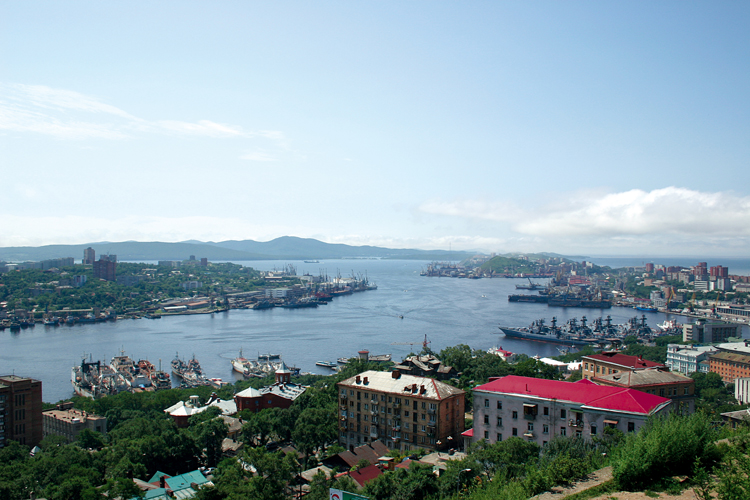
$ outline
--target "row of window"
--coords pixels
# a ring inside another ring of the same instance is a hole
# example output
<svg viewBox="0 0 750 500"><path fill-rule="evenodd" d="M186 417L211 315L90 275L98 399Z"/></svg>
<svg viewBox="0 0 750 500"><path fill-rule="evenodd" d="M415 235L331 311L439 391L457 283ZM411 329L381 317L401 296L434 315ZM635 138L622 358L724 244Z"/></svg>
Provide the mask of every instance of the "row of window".
<svg viewBox="0 0 750 500"><path fill-rule="evenodd" d="M525 406L524 411L525 415L537 415L537 406L535 405L532 407ZM560 409L560 418L563 419L567 418L567 413L565 409ZM543 416L549 416L550 414L549 407L544 406L543 409ZM484 399L484 407L489 409L490 405L490 399ZM512 419L518 419L518 411L514 410L512 412ZM496 401L498 411L502 409L502 401ZM485 423L489 423L488 420L489 416L485 414ZM500 422L500 417L497 418ZM500 423L497 425L501 425Z"/></svg>

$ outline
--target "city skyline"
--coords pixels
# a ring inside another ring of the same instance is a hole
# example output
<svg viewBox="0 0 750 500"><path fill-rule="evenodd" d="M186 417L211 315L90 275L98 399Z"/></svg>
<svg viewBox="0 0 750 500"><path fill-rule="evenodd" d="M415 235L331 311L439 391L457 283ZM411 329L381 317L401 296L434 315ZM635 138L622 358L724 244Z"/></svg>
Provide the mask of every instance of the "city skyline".
<svg viewBox="0 0 750 500"><path fill-rule="evenodd" d="M750 187L747 83L750 71L749 6L740 3L713 5L691 2L606 4L574 3L326 3L281 5L237 2L213 4L162 2L157 5L35 2L3 4L3 70L0 74L0 144L4 192L0 200L0 247L111 241L268 240L287 235L338 243L404 248L603 255L742 257L750 240Z"/></svg>

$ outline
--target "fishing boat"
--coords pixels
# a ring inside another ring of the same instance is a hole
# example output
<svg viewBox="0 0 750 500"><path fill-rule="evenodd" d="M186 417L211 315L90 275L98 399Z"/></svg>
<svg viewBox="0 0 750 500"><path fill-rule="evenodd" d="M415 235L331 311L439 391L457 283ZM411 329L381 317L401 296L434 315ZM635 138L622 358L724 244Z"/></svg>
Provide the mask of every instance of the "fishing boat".
<svg viewBox="0 0 750 500"><path fill-rule="evenodd" d="M317 361L316 364L318 366L334 369L338 366L336 362L328 361Z"/></svg>

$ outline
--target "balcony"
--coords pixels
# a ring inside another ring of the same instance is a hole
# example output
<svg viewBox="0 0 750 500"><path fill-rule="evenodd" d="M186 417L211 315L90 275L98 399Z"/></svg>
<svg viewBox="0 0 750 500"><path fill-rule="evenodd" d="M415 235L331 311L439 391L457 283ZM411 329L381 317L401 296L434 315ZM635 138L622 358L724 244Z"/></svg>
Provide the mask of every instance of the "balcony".
<svg viewBox="0 0 750 500"><path fill-rule="evenodd" d="M369 435L372 438L377 438L378 436L378 432L377 428L371 428Z"/></svg>
<svg viewBox="0 0 750 500"><path fill-rule="evenodd" d="M373 408L370 412L372 416L378 415L378 410L374 409Z"/></svg>
<svg viewBox="0 0 750 500"><path fill-rule="evenodd" d="M401 429L401 425L399 424L394 423L393 427L391 428L395 431L400 431Z"/></svg>
<svg viewBox="0 0 750 500"><path fill-rule="evenodd" d="M401 407L401 403L394 403L392 407L395 409L400 409Z"/></svg>
<svg viewBox="0 0 750 500"><path fill-rule="evenodd" d="M340 398L343 399L347 399L347 397L348 397L346 393L342 393L341 395L340 393Z"/></svg>
<svg viewBox="0 0 750 500"><path fill-rule="evenodd" d="M523 415L523 419L526 420L532 421L536 420L536 414L528 413L524 413Z"/></svg>
<svg viewBox="0 0 750 500"><path fill-rule="evenodd" d="M571 427L582 428L583 426L583 421L581 420L570 419L568 425Z"/></svg>
<svg viewBox="0 0 750 500"><path fill-rule="evenodd" d="M437 412L437 410L431 408L427 410L427 413L431 415L435 415Z"/></svg>
<svg viewBox="0 0 750 500"><path fill-rule="evenodd" d="M528 431L524 433L523 436L529 438L534 438L534 436L533 432L529 431Z"/></svg>

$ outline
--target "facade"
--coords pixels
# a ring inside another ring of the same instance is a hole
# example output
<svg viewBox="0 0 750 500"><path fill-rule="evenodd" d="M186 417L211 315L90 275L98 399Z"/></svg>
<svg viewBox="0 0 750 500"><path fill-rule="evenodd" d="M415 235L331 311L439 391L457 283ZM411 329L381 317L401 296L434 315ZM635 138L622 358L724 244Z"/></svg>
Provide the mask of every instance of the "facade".
<svg viewBox="0 0 750 500"><path fill-rule="evenodd" d="M726 305L722 306L716 306L716 313L726 318L731 319L742 319L746 320L750 319L750 307L746 306L738 305ZM744 292L750 291L750 290L741 290ZM738 287L734 288L739 291Z"/></svg>
<svg viewBox="0 0 750 500"><path fill-rule="evenodd" d="M474 426L470 435L473 442L484 440L494 443L513 437L518 437L543 446L556 435L572 435L589 439L600 434L605 427L613 427L625 432L634 432L640 429L650 416L663 414L669 411L673 402L667 398L632 389L599 385L585 379L574 382L568 382L507 375L477 387L473 390Z"/></svg>
<svg viewBox="0 0 750 500"><path fill-rule="evenodd" d="M262 388L260 390L250 387L240 392L235 395L235 402L237 407L237 411L248 410L256 412L269 408L289 408L296 398L300 396L308 387L291 383L291 372L283 362L281 368L275 372L276 383Z"/></svg>
<svg viewBox="0 0 750 500"><path fill-rule="evenodd" d="M597 377L591 380L596 384L633 389L671 399L673 403L672 410L684 414L689 414L695 412L695 381L691 378L680 374L658 369L648 369L630 371Z"/></svg>
<svg viewBox="0 0 750 500"><path fill-rule="evenodd" d="M42 381L11 375L0 377L0 447L4 447L10 441L16 441L23 445L36 446L43 439L42 410Z"/></svg>
<svg viewBox="0 0 750 500"><path fill-rule="evenodd" d="M464 410L465 392L435 379L402 374L397 370L390 372L371 371L367 371L338 383L339 401L339 443L349 450L375 440L388 440L390 448L406 451L419 448L438 450L457 447L460 442L460 436L464 429Z"/></svg>
<svg viewBox="0 0 750 500"><path fill-rule="evenodd" d="M741 404L746 404L750 403L750 377L743 377L735 380L735 399Z"/></svg>
<svg viewBox="0 0 750 500"><path fill-rule="evenodd" d="M76 441L78 434L84 429L86 429L106 435L107 429L107 421L106 417L90 414L84 411L72 408L73 402L58 404L56 410L50 410L42 412L43 422L43 433L44 437L51 435L58 435L67 438L68 442Z"/></svg>
<svg viewBox="0 0 750 500"><path fill-rule="evenodd" d="M710 355L718 351L717 347L711 346L701 346L677 344L668 344L666 366L673 372L677 372L686 375L696 372L708 373L708 363L701 363L707 361Z"/></svg>
<svg viewBox="0 0 750 500"><path fill-rule="evenodd" d="M662 364L642 359L642 357L626 355L616 351L609 351L587 356L582 356L582 375L584 379L590 380L597 377L619 373L630 369L629 371L656 368L667 368Z"/></svg>
<svg viewBox="0 0 750 500"><path fill-rule="evenodd" d="M109 281L116 281L116 261L106 260L105 257L107 256L101 256L99 260L94 262L93 265L94 277L99 279L103 279Z"/></svg>
<svg viewBox="0 0 750 500"><path fill-rule="evenodd" d="M709 370L720 375L722 379L725 383L733 383L736 379L741 378L750 377L750 354L739 352L720 351L709 358Z"/></svg>
<svg viewBox="0 0 750 500"><path fill-rule="evenodd" d="M700 319L695 322L696 323L683 325L683 342L711 343L726 342L729 337L738 337L738 325L717 321L707 321Z"/></svg>

